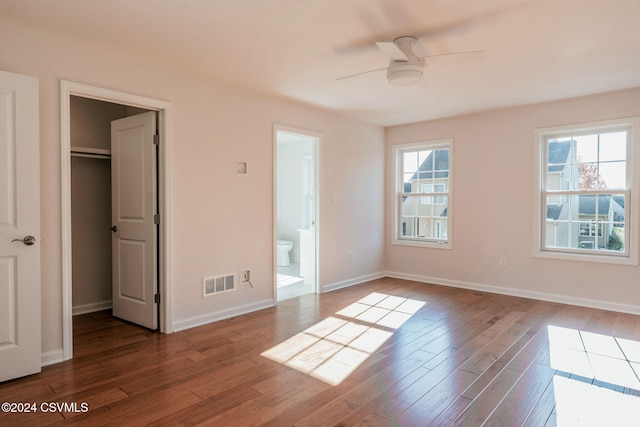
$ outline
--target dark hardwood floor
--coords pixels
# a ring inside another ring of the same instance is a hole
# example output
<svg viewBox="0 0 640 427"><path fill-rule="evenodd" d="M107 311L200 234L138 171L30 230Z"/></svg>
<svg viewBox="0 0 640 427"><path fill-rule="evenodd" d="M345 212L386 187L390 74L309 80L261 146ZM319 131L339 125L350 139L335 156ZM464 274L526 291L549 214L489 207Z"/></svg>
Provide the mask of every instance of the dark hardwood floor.
<svg viewBox="0 0 640 427"><path fill-rule="evenodd" d="M107 311L74 317L74 360L43 368L40 374L0 384L0 402L36 403L37 413L0 413L0 426L93 425L334 426L422 426L429 425L554 426L559 425L638 426L640 415L640 316L625 314L386 278L322 295L309 295L284 301L276 307L169 335L152 332L111 317Z"/></svg>

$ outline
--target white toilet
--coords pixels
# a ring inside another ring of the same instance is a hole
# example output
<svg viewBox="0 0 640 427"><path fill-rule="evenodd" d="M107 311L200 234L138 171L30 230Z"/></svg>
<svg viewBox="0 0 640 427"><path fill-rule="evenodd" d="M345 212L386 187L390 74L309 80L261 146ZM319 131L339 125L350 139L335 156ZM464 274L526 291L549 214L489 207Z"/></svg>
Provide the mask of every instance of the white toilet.
<svg viewBox="0 0 640 427"><path fill-rule="evenodd" d="M277 240L277 265L285 267L290 265L289 251L293 248L293 242L286 240Z"/></svg>

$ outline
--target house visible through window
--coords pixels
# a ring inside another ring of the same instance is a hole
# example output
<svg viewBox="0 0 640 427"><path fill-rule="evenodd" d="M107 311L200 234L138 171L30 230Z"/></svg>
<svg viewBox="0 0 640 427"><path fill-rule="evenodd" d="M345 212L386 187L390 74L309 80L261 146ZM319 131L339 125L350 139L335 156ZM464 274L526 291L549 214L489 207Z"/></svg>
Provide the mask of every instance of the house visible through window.
<svg viewBox="0 0 640 427"><path fill-rule="evenodd" d="M629 257L631 240L629 218L638 213L631 212L630 205L634 167L631 155L634 142L632 124L613 123L601 125L586 125L538 133L540 148L539 195L541 216L539 226L540 250L547 252L585 254L604 256Z"/></svg>
<svg viewBox="0 0 640 427"><path fill-rule="evenodd" d="M396 146L395 154L398 168L396 187L396 228L394 242L399 243L436 244L448 246L450 233L451 177L451 141L440 141L432 143L403 145Z"/></svg>

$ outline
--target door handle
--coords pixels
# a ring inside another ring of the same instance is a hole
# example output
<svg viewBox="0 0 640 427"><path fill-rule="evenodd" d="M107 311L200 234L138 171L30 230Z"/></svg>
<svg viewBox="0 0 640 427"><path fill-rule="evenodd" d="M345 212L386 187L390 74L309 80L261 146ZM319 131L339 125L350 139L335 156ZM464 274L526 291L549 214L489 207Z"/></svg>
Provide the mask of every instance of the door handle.
<svg viewBox="0 0 640 427"><path fill-rule="evenodd" d="M34 236L29 235L21 239L14 239L10 242L21 242L26 245L29 246L35 244L36 240Z"/></svg>
<svg viewBox="0 0 640 427"><path fill-rule="evenodd" d="M111 231L115 233L116 231L117 233L117 227L118 226L114 225L110 228Z"/></svg>

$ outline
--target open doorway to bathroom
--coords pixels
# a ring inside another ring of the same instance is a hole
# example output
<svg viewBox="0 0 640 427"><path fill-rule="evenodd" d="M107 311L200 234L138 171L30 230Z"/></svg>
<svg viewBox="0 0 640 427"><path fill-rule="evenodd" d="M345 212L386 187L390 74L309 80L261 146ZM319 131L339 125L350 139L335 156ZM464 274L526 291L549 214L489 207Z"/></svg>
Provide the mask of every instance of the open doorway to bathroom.
<svg viewBox="0 0 640 427"><path fill-rule="evenodd" d="M275 141L276 181L275 185L276 209L275 239L276 253L276 296L279 301L317 292L318 228L317 152L320 137L310 132L279 126L275 126Z"/></svg>

